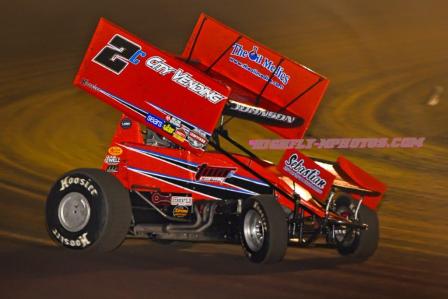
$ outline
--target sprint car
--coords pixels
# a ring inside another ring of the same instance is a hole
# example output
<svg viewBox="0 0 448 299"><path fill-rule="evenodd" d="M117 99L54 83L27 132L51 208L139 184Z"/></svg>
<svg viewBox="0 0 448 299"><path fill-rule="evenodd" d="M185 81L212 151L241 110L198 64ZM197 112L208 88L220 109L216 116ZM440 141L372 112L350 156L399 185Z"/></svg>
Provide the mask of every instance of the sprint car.
<svg viewBox="0 0 448 299"><path fill-rule="evenodd" d="M68 249L88 251L108 251L117 248L126 237L150 239L163 244L178 241L228 242L240 243L247 258L255 263L274 263L283 259L288 245L306 246L316 242L323 242L343 255L365 260L376 251L379 235L377 210L387 186L341 156L334 162L309 157L295 149L287 150L277 165L263 160L232 138L226 126L234 117L257 123L284 138L302 138L309 126L329 82L326 78L304 66L277 53L202 13L182 54L175 56L160 50L105 19L100 20L74 81L75 85L122 112L101 169L77 169L67 172L57 179L49 192L46 204L46 217L49 234L54 241Z"/></svg>

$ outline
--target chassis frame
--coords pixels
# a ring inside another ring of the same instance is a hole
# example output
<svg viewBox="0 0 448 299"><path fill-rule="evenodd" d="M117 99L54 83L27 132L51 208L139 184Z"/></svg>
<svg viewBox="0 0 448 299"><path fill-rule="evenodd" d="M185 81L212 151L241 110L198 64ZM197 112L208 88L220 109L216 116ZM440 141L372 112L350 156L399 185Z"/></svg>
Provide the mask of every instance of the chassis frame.
<svg viewBox="0 0 448 299"><path fill-rule="evenodd" d="M335 232L339 230L368 230L368 224L358 222L358 213L364 199L364 195L379 195L375 192L357 191L360 197L356 204L353 219L348 219L331 213L331 208L334 204L335 196L338 192L353 191L348 189L333 187L325 203L316 201L324 212L324 217L317 215L313 210L302 204L302 200L299 194L286 191L255 171L237 158L230 152L221 146L220 138L225 140L255 160L261 160L257 155L230 137L223 123L215 130L209 143L214 149L228 158L233 162L272 188L273 196L277 193L282 195L292 203L294 207L286 216L288 227L288 240L295 240L297 246L309 246L321 236L335 236ZM210 206L202 216L195 206L194 211L194 223L189 222L189 220L170 216L139 191L145 186L137 186L128 191L135 194L170 223L164 225L156 224L139 224L131 228L128 237L147 238L159 240L196 241L211 241L215 242L224 241L238 241L238 237L232 236L227 230L223 233L218 230L218 234L205 234L210 227L214 224L215 214L218 206L224 207L231 214L239 215L242 203L245 199L227 199L221 202L215 201L202 201ZM318 227L307 226L306 221L311 218L318 221ZM237 224L237 220L232 220L228 224Z"/></svg>

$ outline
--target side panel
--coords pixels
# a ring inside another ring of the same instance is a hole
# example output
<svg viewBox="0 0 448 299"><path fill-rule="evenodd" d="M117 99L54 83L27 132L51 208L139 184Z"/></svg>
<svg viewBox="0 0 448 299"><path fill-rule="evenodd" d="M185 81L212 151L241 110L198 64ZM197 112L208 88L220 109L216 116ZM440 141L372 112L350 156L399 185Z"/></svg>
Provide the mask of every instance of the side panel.
<svg viewBox="0 0 448 299"><path fill-rule="evenodd" d="M331 190L332 185L335 179L335 176L320 166L308 157L296 150L290 150L285 152L285 153L278 165L279 171L289 177L295 182L308 191L315 197L321 200L325 200Z"/></svg>
<svg viewBox="0 0 448 299"><path fill-rule="evenodd" d="M273 193L271 188L266 184L254 178L244 170L239 168L221 154L206 152L200 157L187 150L164 148L127 142L114 142L109 148L103 167L106 171L112 168L112 173L129 189L133 188L148 191L152 190L167 193L190 193L194 200L212 199L216 200L223 199L235 199L246 198L259 194Z"/></svg>
<svg viewBox="0 0 448 299"><path fill-rule="evenodd" d="M154 131L164 136L179 145L196 153L202 153L226 103L230 90L227 86L217 82L195 68L141 40L117 26L105 20L101 19L73 83L124 113L134 120L147 125Z"/></svg>
<svg viewBox="0 0 448 299"><path fill-rule="evenodd" d="M242 199L261 194L272 194L273 190L270 186L257 178L219 152L206 152L201 156L196 155L187 150L158 147L143 144L142 137L138 122L129 121L129 117L123 114L111 144L107 151L102 169L116 176L127 189L134 188L143 192L150 192L154 194L164 194L167 200L172 194L190 197L195 201L200 200ZM280 174L273 165L266 163L258 163L245 156L234 154L235 157L268 180L273 184L289 193L293 190L283 179L279 178ZM311 201L305 201L303 204L320 217L324 216L322 209ZM279 203L293 211L293 203L281 194L277 194Z"/></svg>
<svg viewBox="0 0 448 299"><path fill-rule="evenodd" d="M372 209L373 210L377 209L387 189L387 186L354 164L344 157L340 156L337 160L338 165L340 169L343 173L346 176L356 184L363 188L371 190L379 193L379 196L364 196L363 204Z"/></svg>

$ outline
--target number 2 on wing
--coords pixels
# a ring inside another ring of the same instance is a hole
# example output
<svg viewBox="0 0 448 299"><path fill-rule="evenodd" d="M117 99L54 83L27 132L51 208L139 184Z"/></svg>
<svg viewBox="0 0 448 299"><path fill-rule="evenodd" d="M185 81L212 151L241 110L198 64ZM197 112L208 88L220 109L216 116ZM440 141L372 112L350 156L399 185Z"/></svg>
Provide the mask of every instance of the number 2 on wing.
<svg viewBox="0 0 448 299"><path fill-rule="evenodd" d="M125 69L130 62L135 63L135 64L139 62L137 56L143 56L147 55L142 51L140 46L117 34L112 37L112 38L108 43L93 59L94 62L111 71L118 75Z"/></svg>

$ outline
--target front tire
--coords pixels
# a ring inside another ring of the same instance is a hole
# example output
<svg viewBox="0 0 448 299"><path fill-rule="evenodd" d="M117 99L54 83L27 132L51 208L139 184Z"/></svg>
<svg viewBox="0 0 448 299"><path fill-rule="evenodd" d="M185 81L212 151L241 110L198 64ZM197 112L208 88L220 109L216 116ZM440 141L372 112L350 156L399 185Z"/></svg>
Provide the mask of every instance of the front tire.
<svg viewBox="0 0 448 299"><path fill-rule="evenodd" d="M68 249L106 252L117 248L124 240L131 224L132 210L128 192L116 178L110 174L97 169L78 169L66 173L56 181L49 193L46 204L46 218L48 230L51 238L57 243Z"/></svg>
<svg viewBox="0 0 448 299"><path fill-rule="evenodd" d="M287 226L286 215L280 205L272 195L259 195L243 201L243 208L240 221L240 235L241 243L247 258L254 263L274 263L282 260L286 252L288 240L288 230Z"/></svg>

